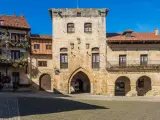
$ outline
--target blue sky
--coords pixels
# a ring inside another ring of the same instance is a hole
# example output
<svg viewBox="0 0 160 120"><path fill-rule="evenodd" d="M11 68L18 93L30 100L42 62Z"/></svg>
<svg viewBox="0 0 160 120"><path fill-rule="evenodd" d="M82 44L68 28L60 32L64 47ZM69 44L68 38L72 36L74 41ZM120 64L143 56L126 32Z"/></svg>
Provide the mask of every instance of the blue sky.
<svg viewBox="0 0 160 120"><path fill-rule="evenodd" d="M82 8L108 8L109 10L106 21L107 23L107 32L122 32L126 29L131 29L137 32L150 32L154 31L155 27L160 29L160 1L158 0L79 0L79 7ZM52 28L51 19L49 15L48 9L51 8L76 8L77 6L77 0L22 0L3 0L2 2L1 0L0 14L10 14L11 16L15 11L17 15L24 14L28 22L32 28L32 33L49 34L53 33L52 32Z"/></svg>

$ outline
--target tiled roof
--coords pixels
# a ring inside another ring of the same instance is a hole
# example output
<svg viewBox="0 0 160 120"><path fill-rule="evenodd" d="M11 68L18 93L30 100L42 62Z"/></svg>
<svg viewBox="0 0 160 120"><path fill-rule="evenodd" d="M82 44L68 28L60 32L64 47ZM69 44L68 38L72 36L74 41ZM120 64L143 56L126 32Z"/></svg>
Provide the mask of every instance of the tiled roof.
<svg viewBox="0 0 160 120"><path fill-rule="evenodd" d="M35 34L31 34L30 38L33 39L48 39L52 40L52 35L45 35Z"/></svg>
<svg viewBox="0 0 160 120"><path fill-rule="evenodd" d="M158 35L154 35L156 34L152 32L148 33L150 32L146 33L148 32L144 33L131 33L131 37L126 37L125 35L121 35L124 33L107 33L107 40L112 41L134 41L132 40L136 41L141 40L141 41L145 41L149 40L147 41L154 40L160 40L160 36Z"/></svg>
<svg viewBox="0 0 160 120"><path fill-rule="evenodd" d="M25 18L23 15L19 16L14 15L12 16L4 15L0 15L0 20L1 24L0 22L0 27L6 27L19 28L30 29L30 27Z"/></svg>

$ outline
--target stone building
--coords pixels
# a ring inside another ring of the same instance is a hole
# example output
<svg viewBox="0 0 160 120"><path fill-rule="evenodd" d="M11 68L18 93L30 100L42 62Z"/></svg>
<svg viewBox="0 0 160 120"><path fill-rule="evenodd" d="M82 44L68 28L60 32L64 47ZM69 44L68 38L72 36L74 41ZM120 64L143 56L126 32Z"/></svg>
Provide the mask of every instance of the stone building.
<svg viewBox="0 0 160 120"><path fill-rule="evenodd" d="M10 16L8 15L0 15L0 86L5 88L11 88L15 86L13 85L24 86L28 84L30 79L29 76L28 72L29 73L27 65L28 57L29 57L28 52L29 39L30 31L30 27L25 18L23 15L17 16L16 17L16 14Z"/></svg>
<svg viewBox="0 0 160 120"><path fill-rule="evenodd" d="M43 35L33 34L30 36L31 50L30 55L28 59L29 66L28 67L29 74L28 79L32 80L33 86L38 90L43 90L52 92L57 93L67 93L71 94L78 93L104 94L110 96L156 96L160 95L160 81L159 83L160 75L159 73L160 69L160 53L159 49L160 43L160 38L159 33L157 28L154 32L142 33L137 33L131 30L127 30L121 33L110 33L106 32L106 17L109 9L51 9L49 10L52 20L53 32L52 36L48 35ZM4 23L0 21L1 24Z"/></svg>
<svg viewBox="0 0 160 120"><path fill-rule="evenodd" d="M52 36L47 35L31 34L30 38L31 44L31 51L29 63L30 67L30 73L31 79L35 86L35 89L38 90L47 90L51 91L51 84L53 81L52 77L53 71L52 73L53 69L52 54Z"/></svg>

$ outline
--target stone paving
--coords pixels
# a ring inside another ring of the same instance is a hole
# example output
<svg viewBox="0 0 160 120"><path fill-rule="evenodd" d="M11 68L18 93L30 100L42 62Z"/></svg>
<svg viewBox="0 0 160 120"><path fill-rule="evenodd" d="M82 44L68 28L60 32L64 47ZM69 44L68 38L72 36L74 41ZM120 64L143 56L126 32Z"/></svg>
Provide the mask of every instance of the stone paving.
<svg viewBox="0 0 160 120"><path fill-rule="evenodd" d="M0 120L159 120L160 116L160 98L158 97L111 97L100 95L91 95L87 94L73 95L57 95L50 93L44 93L38 92L40 93L0 93Z"/></svg>
<svg viewBox="0 0 160 120"><path fill-rule="evenodd" d="M0 102L0 120L20 120L19 113L18 100L14 98L4 98L2 99L1 97Z"/></svg>

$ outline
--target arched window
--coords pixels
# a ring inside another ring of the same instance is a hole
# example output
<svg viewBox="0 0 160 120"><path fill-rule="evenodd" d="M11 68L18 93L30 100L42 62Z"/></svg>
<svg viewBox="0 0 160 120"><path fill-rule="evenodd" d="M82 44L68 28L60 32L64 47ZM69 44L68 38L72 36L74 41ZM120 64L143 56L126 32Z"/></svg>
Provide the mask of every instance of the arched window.
<svg viewBox="0 0 160 120"><path fill-rule="evenodd" d="M75 32L74 23L68 23L67 26L67 32L70 33L74 33Z"/></svg>
<svg viewBox="0 0 160 120"><path fill-rule="evenodd" d="M92 23L85 23L84 26L84 32L87 33L91 33L92 31Z"/></svg>
<svg viewBox="0 0 160 120"><path fill-rule="evenodd" d="M95 51L99 52L99 48L97 47L92 48L92 51L95 52Z"/></svg>
<svg viewBox="0 0 160 120"><path fill-rule="evenodd" d="M69 50L66 48L60 48L60 52L67 52Z"/></svg>

